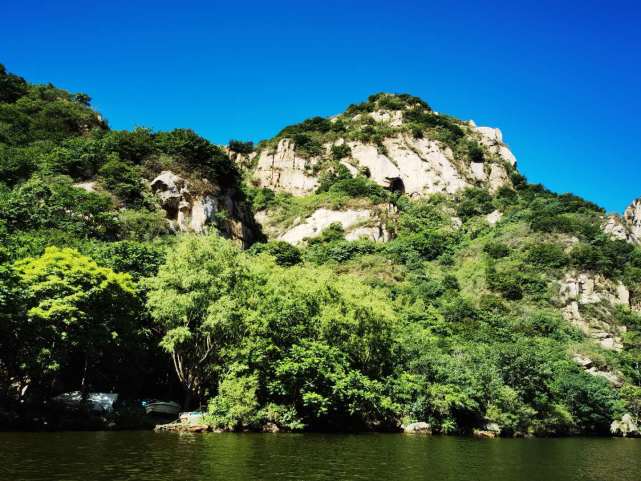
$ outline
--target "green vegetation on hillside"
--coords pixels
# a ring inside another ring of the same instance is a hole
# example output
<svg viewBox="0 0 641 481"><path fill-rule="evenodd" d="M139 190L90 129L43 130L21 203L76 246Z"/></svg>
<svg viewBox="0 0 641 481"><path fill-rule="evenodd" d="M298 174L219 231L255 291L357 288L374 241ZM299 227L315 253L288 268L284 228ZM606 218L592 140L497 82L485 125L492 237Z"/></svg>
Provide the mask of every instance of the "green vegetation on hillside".
<svg viewBox="0 0 641 481"><path fill-rule="evenodd" d="M411 200L337 166L320 173L320 189L310 196L297 197L245 186L225 151L185 128L168 132L112 131L89 106L88 96L31 84L0 67L0 407L0 425L15 416L25 419L54 395L70 390L119 392L124 400L165 397L180 400L185 409L205 407L208 421L219 429L234 430L398 430L401 424L426 420L437 433L467 433L496 423L503 435L607 433L611 422L626 413L641 414L641 315L628 307L607 301L579 306L584 319L619 330L623 350L605 350L562 316L560 285L567 276L585 273L613 292L623 282L636 306L641 296L641 249L602 234L603 209L574 195L557 195L513 173L515 189L504 188L493 194L479 188ZM342 226L334 223L320 235L297 246L273 240L244 249L214 233L173 235L149 181L164 169L179 173L202 190L232 187L281 227L322 207L384 209L386 226L393 238L387 243L345 240ZM333 120L314 118L286 129L258 148L272 148L281 137L293 138L300 152L317 156L324 143L353 135L378 143L397 127L371 121L365 116L382 109L402 113L404 133L435 137L477 161L486 153L465 140L463 123L433 112L424 101L407 95L377 94ZM572 357L588 356L598 372L618 376L619 384L583 369ZM326 159L334 164L350 155L349 146L336 144ZM254 145L233 140L229 151L249 155ZM489 225L486 215L497 210L503 214L497 225Z"/></svg>

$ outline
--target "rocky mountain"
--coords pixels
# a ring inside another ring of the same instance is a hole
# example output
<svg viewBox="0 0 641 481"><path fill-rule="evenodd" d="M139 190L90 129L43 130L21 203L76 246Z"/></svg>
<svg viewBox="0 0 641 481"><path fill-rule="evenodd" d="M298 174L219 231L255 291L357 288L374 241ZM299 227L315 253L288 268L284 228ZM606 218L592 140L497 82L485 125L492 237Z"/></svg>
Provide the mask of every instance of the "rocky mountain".
<svg viewBox="0 0 641 481"><path fill-rule="evenodd" d="M378 185L415 197L438 193L452 194L472 186L482 186L495 193L500 187L512 185L509 177L516 164L515 157L504 143L500 130L487 127L477 127L472 121L464 122L433 112L426 103L414 97L385 94L370 96L366 103L351 106L346 112L328 119L316 118L286 128L275 138L261 146L256 156L252 177L257 186L298 195L312 194L320 184L319 176L343 166L354 176L361 174L369 178Z"/></svg>
<svg viewBox="0 0 641 481"><path fill-rule="evenodd" d="M132 398L153 397L177 387L207 405L216 428L246 430L367 429L519 436L611 432L637 436L641 408L641 198L633 202L623 215L607 215L600 206L571 194L557 194L522 177L500 131L434 112L426 102L410 95L377 94L331 118L315 117L288 127L259 145L237 141L218 147L188 129L115 131L91 108L89 96L30 84L0 67L0 402L18 411L62 391L79 389L88 369L92 389L120 389Z"/></svg>

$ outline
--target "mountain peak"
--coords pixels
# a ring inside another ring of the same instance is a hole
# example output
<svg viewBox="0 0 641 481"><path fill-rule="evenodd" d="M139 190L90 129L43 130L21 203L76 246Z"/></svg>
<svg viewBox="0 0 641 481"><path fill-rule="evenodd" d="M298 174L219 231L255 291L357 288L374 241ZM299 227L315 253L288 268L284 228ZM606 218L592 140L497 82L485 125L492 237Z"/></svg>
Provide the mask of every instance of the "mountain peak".
<svg viewBox="0 0 641 481"><path fill-rule="evenodd" d="M370 96L364 103L350 105L345 112L328 118L314 117L282 129L277 136L260 144L256 166L253 173L254 181L258 186L305 196L319 187L321 176L345 168L354 176L365 176L381 186L416 196L434 193L454 193L468 187L476 186L495 191L504 186L511 187L510 177L514 170L516 159L504 142L500 130L487 127L478 127L471 121L463 121L433 111L426 101L408 94L379 93Z"/></svg>

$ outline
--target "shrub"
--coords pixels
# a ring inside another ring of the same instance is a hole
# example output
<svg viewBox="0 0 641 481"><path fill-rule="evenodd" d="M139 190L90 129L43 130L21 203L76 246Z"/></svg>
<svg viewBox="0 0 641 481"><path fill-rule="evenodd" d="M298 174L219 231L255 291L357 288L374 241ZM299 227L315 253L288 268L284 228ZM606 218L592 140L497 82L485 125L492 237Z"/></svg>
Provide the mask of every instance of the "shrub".
<svg viewBox="0 0 641 481"><path fill-rule="evenodd" d="M331 150L332 158L338 161L346 157L351 156L351 148L346 144L344 143L339 145L332 145Z"/></svg>
<svg viewBox="0 0 641 481"><path fill-rule="evenodd" d="M121 161L116 154L112 154L107 162L100 168L98 173L101 181L106 188L113 193L127 205L132 206L139 206L143 198L142 192L144 187L144 182L137 168L130 163Z"/></svg>
<svg viewBox="0 0 641 481"><path fill-rule="evenodd" d="M128 131L111 131L103 136L102 141L106 151L117 153L120 159L130 162L137 165L141 164L145 158L156 152L156 143L154 134L148 129L139 127L130 132Z"/></svg>
<svg viewBox="0 0 641 481"><path fill-rule="evenodd" d="M587 270L604 274L604 275L613 277L621 274L633 251L634 247L624 241L612 240L605 238L601 238L590 244L581 244L576 246L570 253L571 264L583 270Z"/></svg>
<svg viewBox="0 0 641 481"><path fill-rule="evenodd" d="M329 192L343 194L353 197L366 197L376 203L383 202L388 199L389 194L384 188L364 177L359 176L354 178L343 178L338 180L329 188Z"/></svg>
<svg viewBox="0 0 641 481"><path fill-rule="evenodd" d="M164 211L160 210L153 211L145 210L125 209L119 212L118 219L120 225L119 234L119 238L124 239L142 241L148 241L170 232L168 223Z"/></svg>
<svg viewBox="0 0 641 481"><path fill-rule="evenodd" d="M467 188L459 197L459 202L457 210L457 215L465 220L475 216L489 214L494 210L494 206L492 202L492 198L486 190L475 188Z"/></svg>
<svg viewBox="0 0 641 481"><path fill-rule="evenodd" d="M322 117L316 116L297 124L286 127L278 133L278 137L291 137L300 134L315 132L326 133L332 130L332 124L329 120Z"/></svg>
<svg viewBox="0 0 641 481"><path fill-rule="evenodd" d="M539 267L556 268L560 268L566 266L569 261L568 257L565 253L564 249L561 245L553 243L542 243L540 244L535 244L529 247L525 259L529 263Z"/></svg>
<svg viewBox="0 0 641 481"><path fill-rule="evenodd" d="M276 195L274 191L268 188L263 187L261 188L250 188L245 189L248 197L251 201L252 205L254 211L258 211L266 209L275 201Z"/></svg>
<svg viewBox="0 0 641 481"><path fill-rule="evenodd" d="M497 259L505 257L509 255L510 251L509 247L505 244L500 242L490 242L485 245L483 250L487 255L493 259Z"/></svg>
<svg viewBox="0 0 641 481"><path fill-rule="evenodd" d="M272 241L262 244L259 243L252 246L251 250L256 253L265 252L274 257L278 265L287 267L298 264L302 262L301 251L296 247L284 241Z"/></svg>
<svg viewBox="0 0 641 481"><path fill-rule="evenodd" d="M176 129L169 132L162 132L156 135L157 144L160 150L182 162L189 168L194 169L213 180L228 185L236 182L238 174L233 164L223 150L212 144L189 129Z"/></svg>
<svg viewBox="0 0 641 481"><path fill-rule="evenodd" d="M4 65L0 64L0 102L13 103L21 97L27 94L28 88L26 81L21 77L11 74L7 72Z"/></svg>
<svg viewBox="0 0 641 481"><path fill-rule="evenodd" d="M519 300L523 298L523 291L519 277L514 272L498 272L493 264L490 264L486 269L486 278L489 288L495 291L500 292L503 297L508 300Z"/></svg>
<svg viewBox="0 0 641 481"><path fill-rule="evenodd" d="M306 134L301 133L297 133L292 136L292 139L298 152L309 157L322 155L323 151L322 144L314 138Z"/></svg>
<svg viewBox="0 0 641 481"><path fill-rule="evenodd" d="M316 192L320 193L322 192L326 192L332 188L336 183L345 180L352 179L352 176L349 170L343 164L338 164L335 168L331 168L321 174L319 178L319 186Z"/></svg>
<svg viewBox="0 0 641 481"><path fill-rule="evenodd" d="M257 416L259 408L257 396L258 384L258 379L256 375L248 376L237 376L232 373L226 376L220 383L217 396L210 401L208 411L214 426L221 429L232 430L255 427L258 420Z"/></svg>
<svg viewBox="0 0 641 481"><path fill-rule="evenodd" d="M249 141L245 142L238 140L230 140L228 144L228 148L232 151L241 154L251 154L254 150L254 146L253 142Z"/></svg>

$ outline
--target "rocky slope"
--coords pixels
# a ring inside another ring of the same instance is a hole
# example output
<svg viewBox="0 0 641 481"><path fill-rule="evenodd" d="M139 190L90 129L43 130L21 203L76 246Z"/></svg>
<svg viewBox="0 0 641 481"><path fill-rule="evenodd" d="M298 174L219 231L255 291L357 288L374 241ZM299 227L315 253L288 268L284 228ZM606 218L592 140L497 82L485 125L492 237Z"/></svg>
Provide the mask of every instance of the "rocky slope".
<svg viewBox="0 0 641 481"><path fill-rule="evenodd" d="M354 175L364 175L379 185L414 197L437 193L453 194L471 186L485 187L494 193L501 187L511 185L510 174L517 161L504 142L500 130L487 127L478 127L472 122L462 122L434 112L424 102L412 97L380 94L371 97L366 103L351 107L345 113L326 119L317 118L285 129L275 138L259 147L252 175L255 185L300 196L312 193L319 187L319 176L342 165Z"/></svg>

